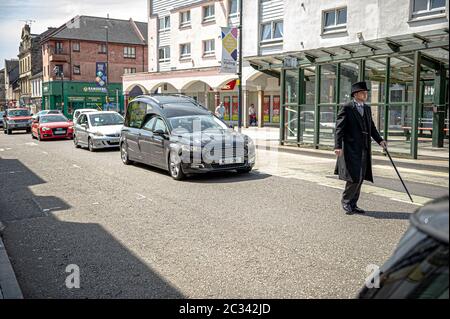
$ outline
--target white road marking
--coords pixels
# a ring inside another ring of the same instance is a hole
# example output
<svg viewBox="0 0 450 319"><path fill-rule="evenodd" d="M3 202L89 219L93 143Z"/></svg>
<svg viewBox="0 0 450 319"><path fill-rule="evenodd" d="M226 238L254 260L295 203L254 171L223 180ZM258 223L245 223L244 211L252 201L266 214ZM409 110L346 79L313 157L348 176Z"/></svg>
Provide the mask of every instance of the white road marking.
<svg viewBox="0 0 450 319"><path fill-rule="evenodd" d="M43 154L48 155L48 152L44 151L42 151Z"/></svg>
<svg viewBox="0 0 450 319"><path fill-rule="evenodd" d="M136 195L137 195L139 196L135 198L138 200L142 200L146 198L144 195L136 193Z"/></svg>
<svg viewBox="0 0 450 319"><path fill-rule="evenodd" d="M332 179L326 176L332 176L329 172L334 169L334 165L330 165L330 161L321 159L313 159L296 155L286 154L279 154L277 159L272 156L269 161L266 159L272 155L267 151L258 150L257 163L255 169L261 172L274 176L298 179L312 182L318 185L341 190L344 189L345 182L337 179ZM422 196L412 195L413 199L415 203L411 203L405 193L401 191L396 191L369 184L364 184L361 191L364 193L371 194L414 205L422 206L432 199ZM409 176L413 174L414 170L409 172ZM380 171L379 166L377 171ZM387 172L392 173L388 170Z"/></svg>
<svg viewBox="0 0 450 319"><path fill-rule="evenodd" d="M0 148L0 152L4 152L5 150L6 149Z"/></svg>
<svg viewBox="0 0 450 319"><path fill-rule="evenodd" d="M73 167L79 169L81 169L81 167L75 164L73 164Z"/></svg>
<svg viewBox="0 0 450 319"><path fill-rule="evenodd" d="M414 202L413 204L411 201L408 201L395 198L390 198L391 200L401 202L410 204L418 206L424 206L424 204Z"/></svg>
<svg viewBox="0 0 450 319"><path fill-rule="evenodd" d="M25 143L25 145L32 146L38 146L38 144L34 142L27 142L29 143Z"/></svg>

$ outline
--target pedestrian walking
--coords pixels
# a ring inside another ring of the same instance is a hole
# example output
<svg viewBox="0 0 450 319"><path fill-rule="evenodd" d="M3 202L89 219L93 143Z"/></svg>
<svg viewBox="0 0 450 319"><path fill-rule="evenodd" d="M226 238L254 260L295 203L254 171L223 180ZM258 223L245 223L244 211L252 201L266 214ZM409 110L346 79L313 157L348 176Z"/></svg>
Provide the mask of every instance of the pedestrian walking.
<svg viewBox="0 0 450 319"><path fill-rule="evenodd" d="M257 121L256 110L254 104L250 104L252 105L249 107L250 126L254 125L255 126L257 125Z"/></svg>
<svg viewBox="0 0 450 319"><path fill-rule="evenodd" d="M351 90L352 101L344 105L339 112L336 123L335 146L335 152L337 159L335 174L339 175L339 179L346 181L346 185L342 197L341 203L346 214L352 214L356 213L361 214L365 213L363 209L359 208L357 204L360 194L362 184L364 180L373 182L371 155L371 137L383 148L387 148L387 144L380 135L374 124L370 107L365 103L368 98L368 90L366 82L359 82L352 85Z"/></svg>
<svg viewBox="0 0 450 319"><path fill-rule="evenodd" d="M220 103L217 107L215 111L215 115L221 119L222 120L224 119L225 109L225 108L222 102L220 102Z"/></svg>

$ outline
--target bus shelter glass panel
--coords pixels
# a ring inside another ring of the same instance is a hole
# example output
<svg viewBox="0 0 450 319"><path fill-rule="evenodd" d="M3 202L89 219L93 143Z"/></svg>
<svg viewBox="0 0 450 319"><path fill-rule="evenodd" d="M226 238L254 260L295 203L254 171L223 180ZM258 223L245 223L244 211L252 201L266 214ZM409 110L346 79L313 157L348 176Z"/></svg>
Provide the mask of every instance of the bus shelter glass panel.
<svg viewBox="0 0 450 319"><path fill-rule="evenodd" d="M288 104L296 104L298 101L298 91L299 77L298 70L287 70L285 74L285 90L286 94L285 103Z"/></svg>
<svg viewBox="0 0 450 319"><path fill-rule="evenodd" d="M337 65L331 64L321 65L321 79L320 102L321 104L325 104L336 103L336 79Z"/></svg>
<svg viewBox="0 0 450 319"><path fill-rule="evenodd" d="M369 91L367 104L371 107L372 115L375 125L379 131L382 136L384 132L385 92L386 66L387 64L386 59L380 58L379 59L367 60L365 62L365 79L364 79L367 84Z"/></svg>
<svg viewBox="0 0 450 319"><path fill-rule="evenodd" d="M315 89L316 80L315 71L315 67L309 67L304 70L304 81L302 85L302 89L304 90L303 101L304 103L300 105L300 133L299 140L301 143L312 144L314 143L314 120L315 122L314 106L316 94Z"/></svg>
<svg viewBox="0 0 450 319"><path fill-rule="evenodd" d="M336 106L320 106L320 144L328 146L334 146L334 142L336 118Z"/></svg>
<svg viewBox="0 0 450 319"><path fill-rule="evenodd" d="M339 104L344 104L349 102L352 100L351 95L351 88L352 84L358 82L359 66L357 63L353 63L349 62L350 63L341 63L340 84Z"/></svg>
<svg viewBox="0 0 450 319"><path fill-rule="evenodd" d="M436 150L432 148L433 134L434 109L436 100L435 94L436 90L434 78L435 74L435 71L422 65L420 88L420 97L418 115L418 147L419 155L432 155Z"/></svg>
<svg viewBox="0 0 450 319"><path fill-rule="evenodd" d="M298 131L298 97L299 75L298 69L294 70L286 70L285 73L285 136L285 140L295 142L297 141Z"/></svg>
<svg viewBox="0 0 450 319"><path fill-rule="evenodd" d="M296 142L297 141L298 119L298 106L296 105L287 105L285 108L285 139L288 141Z"/></svg>
<svg viewBox="0 0 450 319"><path fill-rule="evenodd" d="M390 79L390 98L389 109L388 132L388 139L391 150L398 153L405 153L410 154L412 119L413 85L414 65L404 60L406 59L391 58Z"/></svg>

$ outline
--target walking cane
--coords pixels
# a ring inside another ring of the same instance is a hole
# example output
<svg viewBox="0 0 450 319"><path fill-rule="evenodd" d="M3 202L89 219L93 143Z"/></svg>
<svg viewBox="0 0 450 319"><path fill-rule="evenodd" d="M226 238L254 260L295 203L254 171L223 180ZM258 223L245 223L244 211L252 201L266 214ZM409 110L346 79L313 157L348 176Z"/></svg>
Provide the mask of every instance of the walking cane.
<svg viewBox="0 0 450 319"><path fill-rule="evenodd" d="M386 149L388 148L384 148L384 150L388 156L401 182L409 197L412 203L414 203L414 202L400 174L388 150Z"/></svg>

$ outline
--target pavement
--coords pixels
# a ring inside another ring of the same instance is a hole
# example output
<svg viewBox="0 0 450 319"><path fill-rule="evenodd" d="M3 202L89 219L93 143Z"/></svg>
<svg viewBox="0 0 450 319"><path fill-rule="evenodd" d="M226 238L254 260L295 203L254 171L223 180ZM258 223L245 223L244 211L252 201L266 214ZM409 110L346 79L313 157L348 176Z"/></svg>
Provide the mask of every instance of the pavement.
<svg viewBox="0 0 450 319"><path fill-rule="evenodd" d="M0 221L0 299L23 299L22 293L16 278L7 253L1 237L1 234L5 227Z"/></svg>
<svg viewBox="0 0 450 319"><path fill-rule="evenodd" d="M92 152L74 148L72 141L36 142L29 135L17 133L7 137L0 133L0 220L4 223L3 240L24 298L354 298L364 284L367 266L371 264L382 265L391 254L408 226L411 213L428 201L448 193L448 171L425 171L404 167L400 169L413 195L415 204L409 202L392 170L386 165L374 165L375 184L364 184L360 204L368 214L347 216L343 213L339 203L343 185L332 173L335 161L331 158L258 149L256 170L247 175L225 173L194 176L183 182L173 181L165 171L138 164L129 166L122 165L118 150ZM75 265L79 269L80 287L76 288L67 285Z"/></svg>

